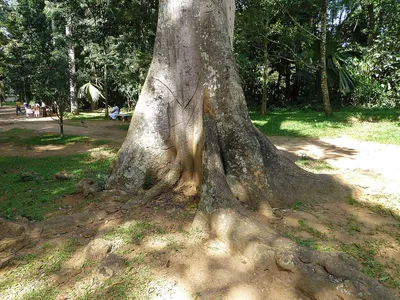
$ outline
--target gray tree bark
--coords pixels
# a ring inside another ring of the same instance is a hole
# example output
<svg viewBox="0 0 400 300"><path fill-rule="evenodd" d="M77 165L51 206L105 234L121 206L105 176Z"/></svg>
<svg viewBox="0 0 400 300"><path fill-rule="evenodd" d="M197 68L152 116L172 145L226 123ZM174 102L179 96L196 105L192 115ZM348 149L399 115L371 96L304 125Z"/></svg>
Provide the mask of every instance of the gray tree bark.
<svg viewBox="0 0 400 300"><path fill-rule="evenodd" d="M108 118L109 116L109 105L108 88L108 77L107 66L105 63L104 68L104 91L105 109L105 117Z"/></svg>
<svg viewBox="0 0 400 300"><path fill-rule="evenodd" d="M69 97L70 103L71 113L75 114L79 113L77 100L76 93L76 71L75 56L74 45L71 39L72 37L72 21L71 17L67 17L67 24L65 28L68 48L68 52L69 72L70 75L69 80Z"/></svg>
<svg viewBox="0 0 400 300"><path fill-rule="evenodd" d="M309 201L312 192L320 199L338 197L344 189L330 177L310 174L299 168L274 147L251 123L235 63L232 46L235 0L160 0L159 17L152 64L134 113L126 139L121 148L106 187L124 189L137 201L145 202L152 201L158 195L171 189L189 195L198 195L200 199L195 224L229 242L232 247L241 251L257 263L294 272L299 275L298 289L310 297L319 298L333 294L348 300L359 292L369 299L390 295L380 286L351 267L347 258L339 258L332 255L310 252L279 236L256 218L253 211L243 207L250 207L273 219L272 207L289 205L296 201ZM315 273L311 270L318 265L324 266L324 271ZM147 185L148 181L154 183L150 189Z"/></svg>

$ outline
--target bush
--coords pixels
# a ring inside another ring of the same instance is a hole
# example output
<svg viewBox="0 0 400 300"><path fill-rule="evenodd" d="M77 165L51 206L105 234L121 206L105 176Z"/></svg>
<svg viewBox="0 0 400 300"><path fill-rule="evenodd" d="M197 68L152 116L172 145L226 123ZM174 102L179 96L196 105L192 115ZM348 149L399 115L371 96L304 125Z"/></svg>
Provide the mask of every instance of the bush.
<svg viewBox="0 0 400 300"><path fill-rule="evenodd" d="M399 100L388 87L369 77L365 75L359 75L357 79L357 84L354 90L351 92L350 97L351 104L358 107L379 108L393 108L399 106L400 103Z"/></svg>

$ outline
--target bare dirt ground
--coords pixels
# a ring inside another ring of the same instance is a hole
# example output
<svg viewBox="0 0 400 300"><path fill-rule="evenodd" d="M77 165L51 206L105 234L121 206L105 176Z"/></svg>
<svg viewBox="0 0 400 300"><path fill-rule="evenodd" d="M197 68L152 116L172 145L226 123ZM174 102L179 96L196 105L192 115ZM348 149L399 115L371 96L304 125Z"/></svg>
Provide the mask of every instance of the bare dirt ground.
<svg viewBox="0 0 400 300"><path fill-rule="evenodd" d="M20 299L28 295L33 299L44 299L45 292L51 291L49 299L280 299L311 299L296 289L296 279L292 273L271 270L257 265L253 265L241 255L231 250L228 245L211 237L206 237L195 228L191 227L196 207L195 199L182 198L179 194L172 193L156 199L150 206L127 206L112 194L106 194L99 200L88 201L80 194L68 195L58 200L60 209L41 222L32 223L20 218L14 223L0 224L0 235L4 237L0 245L0 280L0 299ZM385 269L386 275L377 279L391 288L396 295L400 295L400 286L388 283L388 276L399 279L400 249L400 181L399 146L356 141L346 137L331 139L322 139L271 137L273 143L295 161L303 160L312 171L317 172L315 167L324 164L321 173L331 173L353 189L353 194L341 202L323 203L310 206L299 203L290 208L279 208L275 210L276 218L269 221L276 231L305 245L323 251L347 250L361 260L374 251L372 264L381 264ZM127 133L118 127L123 122L105 121L66 122L65 134L85 135L95 139L106 139L119 146ZM3 107L0 111L0 132L15 128L23 128L52 133L58 132L58 124L50 118L30 119L13 116L13 109ZM50 155L68 155L72 153L91 151L90 142L58 147L35 147L29 150L29 155L41 156ZM58 269L48 272L47 261L54 263L54 253L49 252L49 248L57 249L72 239L76 245L75 250ZM1 148L1 155L27 155L26 149L11 144ZM34 254L36 265L28 264L25 258ZM144 227L142 235L134 230ZM123 242L127 234L130 243ZM368 261L360 267L366 269ZM338 299L335 294L331 299Z"/></svg>

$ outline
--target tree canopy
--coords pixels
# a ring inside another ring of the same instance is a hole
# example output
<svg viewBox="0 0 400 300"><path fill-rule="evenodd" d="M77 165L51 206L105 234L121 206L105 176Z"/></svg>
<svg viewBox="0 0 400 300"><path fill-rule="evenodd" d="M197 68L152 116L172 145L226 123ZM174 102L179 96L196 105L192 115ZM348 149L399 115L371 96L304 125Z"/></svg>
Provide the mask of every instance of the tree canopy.
<svg viewBox="0 0 400 300"><path fill-rule="evenodd" d="M56 97L68 97L69 68L67 52L67 45L72 45L76 58L76 89L89 82L102 86L106 100L133 109L150 64L157 22L158 0L108 1L100 0L64 1L24 0L8 1L2 0L0 15L0 76L7 94L14 93L22 99L44 101ZM309 107L322 110L319 57L320 47L321 2L317 0L252 0L246 1L236 0L237 7L234 42L234 49L247 102L259 110L263 98L269 108L294 106ZM394 107L400 104L400 92L396 83L400 78L399 63L400 12L398 0L332 0L328 2L327 14L326 53L328 87L333 107L354 105L372 107ZM65 27L71 21L71 36L66 36ZM82 99L81 108L89 107Z"/></svg>

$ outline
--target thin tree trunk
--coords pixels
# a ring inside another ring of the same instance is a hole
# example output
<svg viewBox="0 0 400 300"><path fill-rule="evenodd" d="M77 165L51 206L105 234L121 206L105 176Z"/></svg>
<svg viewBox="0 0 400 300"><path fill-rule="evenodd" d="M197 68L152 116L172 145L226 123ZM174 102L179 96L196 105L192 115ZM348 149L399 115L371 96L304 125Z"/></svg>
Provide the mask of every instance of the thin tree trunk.
<svg viewBox="0 0 400 300"><path fill-rule="evenodd" d="M72 19L69 15L67 18L67 24L65 29L66 31L66 36L68 48L69 76L69 97L70 103L71 113L75 114L79 113L77 100L76 93L76 70L75 57L74 44L72 40Z"/></svg>
<svg viewBox="0 0 400 300"><path fill-rule="evenodd" d="M104 91L105 109L105 117L108 118L109 116L109 107L108 90L108 78L107 69L107 65L105 65L104 68Z"/></svg>
<svg viewBox="0 0 400 300"><path fill-rule="evenodd" d="M267 65L264 65L263 76L263 91L262 100L261 113L262 115L266 115L267 111L267 106L268 88L267 84L268 78L268 69Z"/></svg>
<svg viewBox="0 0 400 300"><path fill-rule="evenodd" d="M279 67L278 72L278 76L275 89L273 98L275 102L277 100L277 96L279 92L280 94L280 87L282 76L282 74Z"/></svg>
<svg viewBox="0 0 400 300"><path fill-rule="evenodd" d="M266 23L265 25L267 29L265 41L264 46L264 58L263 79L263 87L262 104L261 111L262 115L265 115L267 111L267 107L268 87L267 83L268 81L269 68L268 66L269 62L268 51L268 35L269 25L270 21L269 10L267 10Z"/></svg>
<svg viewBox="0 0 400 300"><path fill-rule="evenodd" d="M243 204L273 218L272 206L285 207L296 201L309 202L311 192L323 199L342 196L343 188L328 176L315 175L304 171L279 152L273 144L251 124L232 50L233 24L235 8L235 0L159 0L159 18L152 62L129 128L126 139L113 166L107 187L125 190L132 199L144 203L155 200L156 196L171 190L200 198L195 223L210 230L218 237L228 241L233 248L241 251L256 264L297 274L296 287L309 298L328 299L333 295L345 299L358 297L361 292L369 299L390 299L389 293L370 279L356 271L352 264L337 255L313 252L299 247L293 242L280 237L271 229L257 219L251 210L244 209ZM149 190L144 184L151 180L154 184ZM341 288L346 282L346 289Z"/></svg>
<svg viewBox="0 0 400 300"><path fill-rule="evenodd" d="M59 120L60 130L60 136L63 137L64 135L64 129L63 116L60 116Z"/></svg>
<svg viewBox="0 0 400 300"><path fill-rule="evenodd" d="M369 18L368 29L368 44L371 45L372 45L375 37L375 20L374 5L375 4L371 3L367 5L368 14Z"/></svg>
<svg viewBox="0 0 400 300"><path fill-rule="evenodd" d="M286 60L285 61L285 96L287 101L290 101L291 81L291 75L290 62Z"/></svg>
<svg viewBox="0 0 400 300"><path fill-rule="evenodd" d="M326 116L332 116L332 111L330 101L328 85L327 78L326 52L326 34L327 12L327 0L322 0L321 11L321 28L320 49L320 53L321 87L322 98L324 110Z"/></svg>

